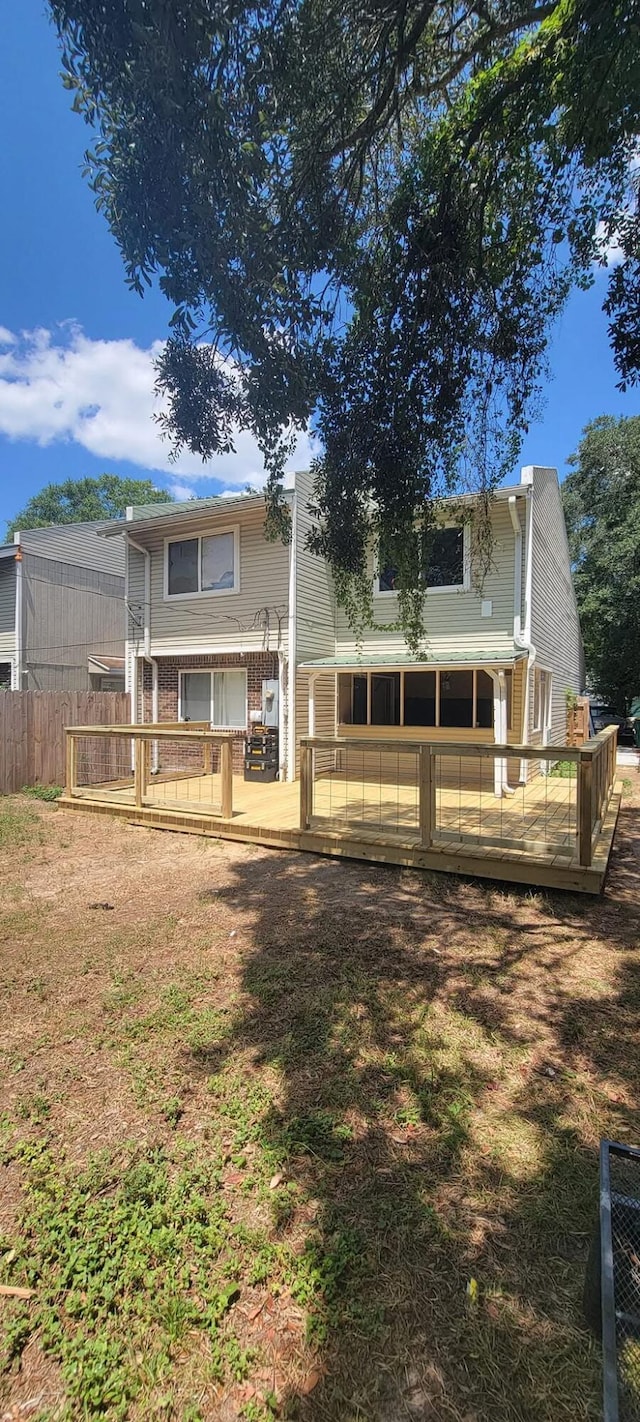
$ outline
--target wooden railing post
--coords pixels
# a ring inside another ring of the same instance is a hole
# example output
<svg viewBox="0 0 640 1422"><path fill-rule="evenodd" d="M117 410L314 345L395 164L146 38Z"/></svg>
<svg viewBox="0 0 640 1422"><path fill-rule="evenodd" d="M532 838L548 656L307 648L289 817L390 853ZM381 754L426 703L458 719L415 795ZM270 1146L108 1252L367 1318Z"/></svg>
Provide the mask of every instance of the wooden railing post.
<svg viewBox="0 0 640 1422"><path fill-rule="evenodd" d="M233 810L232 749L231 739L225 739L220 742L221 803L221 812L222 818L231 819Z"/></svg>
<svg viewBox="0 0 640 1422"><path fill-rule="evenodd" d="M77 785L77 740L73 730L66 728L66 783L65 790L67 796L72 797L76 791Z"/></svg>
<svg viewBox="0 0 640 1422"><path fill-rule="evenodd" d="M138 808L142 806L146 789L146 775L147 761L145 739L137 735L134 739L134 794L135 804Z"/></svg>
<svg viewBox="0 0 640 1422"><path fill-rule="evenodd" d="M590 752L581 751L578 767L577 794L578 854L580 865L584 867L590 866L593 823L592 814L593 773L592 756Z"/></svg>
<svg viewBox="0 0 640 1422"><path fill-rule="evenodd" d="M431 745L421 745L418 762L419 810L420 840L422 848L429 848L432 843L435 826L435 782L433 749Z"/></svg>
<svg viewBox="0 0 640 1422"><path fill-rule="evenodd" d="M306 830L310 828L313 810L313 748L302 744L300 754L300 830Z"/></svg>

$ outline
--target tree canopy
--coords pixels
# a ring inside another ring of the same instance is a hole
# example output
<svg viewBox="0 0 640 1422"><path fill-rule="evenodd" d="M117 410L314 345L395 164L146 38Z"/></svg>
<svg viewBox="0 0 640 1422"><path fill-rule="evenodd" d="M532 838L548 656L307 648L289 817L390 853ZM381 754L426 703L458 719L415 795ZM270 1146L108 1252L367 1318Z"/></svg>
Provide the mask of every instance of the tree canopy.
<svg viewBox="0 0 640 1422"><path fill-rule="evenodd" d="M271 528L283 529L287 517L279 493L283 465L296 431L313 421L323 448L316 466L317 527L313 545L330 559L342 600L366 586L367 550L372 538L395 550L403 624L415 642L434 497L470 486L488 494L513 464L539 394L549 329L573 284L588 285L609 241L616 238L622 259L611 273L606 301L620 381L634 382L640 370L640 226L635 203L640 102L640 0L329 0L48 0L62 41L65 85L97 137L87 157L87 176L121 250L130 282L140 291L155 278L175 308L171 337L159 362L159 384L169 400L164 425L177 450L185 445L205 457L231 449L236 425L253 430L266 457Z"/></svg>
<svg viewBox="0 0 640 1422"><path fill-rule="evenodd" d="M562 487L575 584L583 634L588 680L593 689L624 711L626 700L640 694L640 416L626 418L600 417L586 426L577 451L569 461L572 468Z"/></svg>
<svg viewBox="0 0 640 1422"><path fill-rule="evenodd" d="M51 483L33 496L7 526L7 537L11 538L16 531L46 526L124 517L127 505L172 502L172 497L168 492L157 489L151 480L128 479L106 473L94 478L89 477L78 480L69 479L58 484Z"/></svg>

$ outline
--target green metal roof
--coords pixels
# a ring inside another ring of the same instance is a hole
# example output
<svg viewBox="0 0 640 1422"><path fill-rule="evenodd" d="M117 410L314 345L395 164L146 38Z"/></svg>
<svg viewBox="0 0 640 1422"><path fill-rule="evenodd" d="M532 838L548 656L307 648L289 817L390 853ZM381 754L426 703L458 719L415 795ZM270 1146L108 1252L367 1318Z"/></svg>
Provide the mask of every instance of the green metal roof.
<svg viewBox="0 0 640 1422"><path fill-rule="evenodd" d="M360 656L335 656L301 663L301 670L363 670L385 667L395 669L429 667L482 666L508 666L526 656L526 651L513 647L509 649L473 648L462 651L414 656L407 653L403 654L374 655L363 652Z"/></svg>

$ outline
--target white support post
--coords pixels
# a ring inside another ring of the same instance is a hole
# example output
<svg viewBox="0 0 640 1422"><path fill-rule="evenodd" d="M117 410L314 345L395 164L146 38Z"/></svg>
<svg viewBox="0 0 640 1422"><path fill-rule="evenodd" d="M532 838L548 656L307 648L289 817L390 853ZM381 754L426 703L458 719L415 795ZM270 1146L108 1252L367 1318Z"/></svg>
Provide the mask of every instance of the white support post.
<svg viewBox="0 0 640 1422"><path fill-rule="evenodd" d="M494 686L494 741L497 745L506 743L507 737L507 709L506 682L504 671L496 671L487 669ZM504 757L495 756L494 761L494 793L497 799L509 793L507 777L507 763Z"/></svg>

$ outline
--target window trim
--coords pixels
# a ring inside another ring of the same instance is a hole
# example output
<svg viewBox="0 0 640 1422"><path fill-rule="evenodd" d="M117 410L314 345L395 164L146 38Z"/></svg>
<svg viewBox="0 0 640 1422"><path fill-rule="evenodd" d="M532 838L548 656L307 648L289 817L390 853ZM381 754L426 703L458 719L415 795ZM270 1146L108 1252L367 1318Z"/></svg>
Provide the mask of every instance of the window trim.
<svg viewBox="0 0 640 1422"><path fill-rule="evenodd" d="M462 527L463 537L463 582L455 584L431 586L424 587L426 596L439 595L455 592L467 592L471 590L470 544L469 525L466 521L461 525L453 519L437 525L437 530ZM395 590L381 590L379 584L382 570L379 563L379 551L375 554L374 565L373 594L375 599L383 599L397 598L399 593Z"/></svg>
<svg viewBox="0 0 640 1422"><path fill-rule="evenodd" d="M163 600L170 603L213 597L237 595L240 591L240 524L233 524L220 527L207 528L201 531L169 536L164 538ZM198 579L201 580L202 540L213 537L232 533L234 540L234 587L221 589L200 589L194 592L169 593L169 548L171 544L195 540L198 544Z"/></svg>
<svg viewBox="0 0 640 1422"><path fill-rule="evenodd" d="M248 671L246 666L228 666L195 666L178 669L178 722L185 724L190 724L185 721L182 713L183 695L183 676L193 674L208 674L210 679L210 723L213 730L220 731L247 732L248 720ZM220 725L216 723L213 716L214 708L213 700L214 694L214 688L213 677L214 673L224 673L230 671L243 673L245 682L245 694L244 698L245 716L243 727Z"/></svg>

